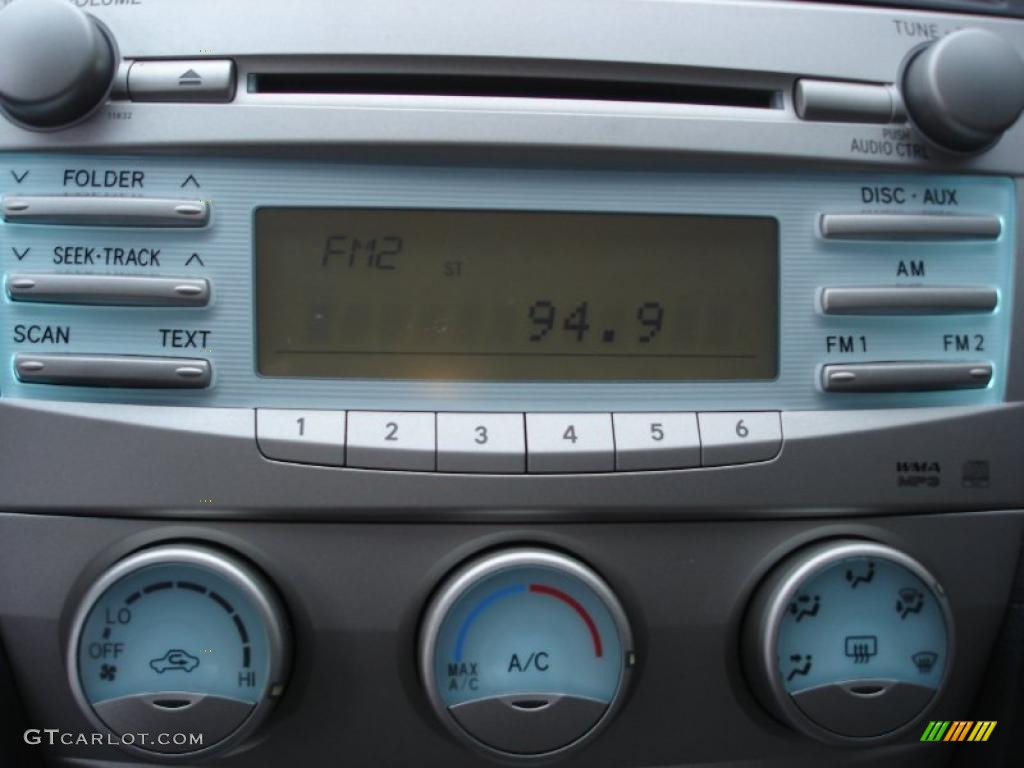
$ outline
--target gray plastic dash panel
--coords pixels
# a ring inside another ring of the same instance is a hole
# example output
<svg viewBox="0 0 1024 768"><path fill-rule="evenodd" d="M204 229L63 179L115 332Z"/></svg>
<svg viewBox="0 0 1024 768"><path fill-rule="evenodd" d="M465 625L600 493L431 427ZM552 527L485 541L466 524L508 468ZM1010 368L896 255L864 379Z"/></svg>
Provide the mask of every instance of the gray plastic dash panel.
<svg viewBox="0 0 1024 768"><path fill-rule="evenodd" d="M931 391L983 388L988 385L992 376L992 365L988 363L972 362L954 363L938 362L932 363L881 362L873 363L825 365L822 371L822 388L830 392L884 392Z"/></svg>
<svg viewBox="0 0 1024 768"><path fill-rule="evenodd" d="M193 307L205 306L209 303L210 289L208 280L117 275L28 273L10 273L7 279L7 293L12 301L70 304L127 306Z"/></svg>
<svg viewBox="0 0 1024 768"><path fill-rule="evenodd" d="M26 383L109 387L197 389L209 387L211 378L211 364L203 359L93 354L23 354L15 355L15 369L19 380Z"/></svg>
<svg viewBox="0 0 1024 768"><path fill-rule="evenodd" d="M998 293L994 288L969 286L942 286L938 287L833 287L824 289L821 298L822 311L826 314L837 315L932 315L978 313L991 312L997 307Z"/></svg>
<svg viewBox="0 0 1024 768"><path fill-rule="evenodd" d="M3 220L8 223L120 227L196 228L205 227L211 217L208 202L201 200L114 197L32 196L4 196L2 202Z"/></svg>
<svg viewBox="0 0 1024 768"><path fill-rule="evenodd" d="M822 237L831 239L922 240L997 239L1001 235L1002 227L1000 219L995 216L872 213L868 214L823 214L820 223Z"/></svg>

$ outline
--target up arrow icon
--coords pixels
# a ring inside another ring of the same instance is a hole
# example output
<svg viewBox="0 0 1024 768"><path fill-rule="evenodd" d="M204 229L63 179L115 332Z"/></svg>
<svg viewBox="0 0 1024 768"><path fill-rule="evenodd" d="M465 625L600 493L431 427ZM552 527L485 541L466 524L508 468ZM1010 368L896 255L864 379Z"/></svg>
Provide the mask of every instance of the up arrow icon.
<svg viewBox="0 0 1024 768"><path fill-rule="evenodd" d="M202 85L202 77L193 69L189 69L178 77L178 83L180 87L197 87Z"/></svg>

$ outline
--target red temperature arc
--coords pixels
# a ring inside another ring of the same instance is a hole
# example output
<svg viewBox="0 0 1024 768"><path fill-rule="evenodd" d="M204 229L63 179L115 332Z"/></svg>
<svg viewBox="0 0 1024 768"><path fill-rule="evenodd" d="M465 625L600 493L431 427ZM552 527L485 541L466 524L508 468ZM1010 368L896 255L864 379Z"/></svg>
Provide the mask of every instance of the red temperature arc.
<svg viewBox="0 0 1024 768"><path fill-rule="evenodd" d="M529 584L529 592L547 595L563 601L577 612L586 625L591 635L594 647L595 656L599 658L603 655L601 638L595 623L590 615L582 605L574 598L568 594L554 587L542 584Z"/></svg>

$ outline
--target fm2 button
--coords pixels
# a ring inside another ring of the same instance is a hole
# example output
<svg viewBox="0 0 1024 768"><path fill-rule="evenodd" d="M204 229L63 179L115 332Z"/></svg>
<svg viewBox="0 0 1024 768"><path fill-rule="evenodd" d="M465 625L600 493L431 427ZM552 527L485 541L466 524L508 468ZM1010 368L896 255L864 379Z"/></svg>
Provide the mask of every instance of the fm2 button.
<svg viewBox="0 0 1024 768"><path fill-rule="evenodd" d="M706 467L731 465L770 460L779 454L782 444L782 433L781 418L779 412L725 412L721 413L700 413L698 417L702 449L702 465Z"/></svg>

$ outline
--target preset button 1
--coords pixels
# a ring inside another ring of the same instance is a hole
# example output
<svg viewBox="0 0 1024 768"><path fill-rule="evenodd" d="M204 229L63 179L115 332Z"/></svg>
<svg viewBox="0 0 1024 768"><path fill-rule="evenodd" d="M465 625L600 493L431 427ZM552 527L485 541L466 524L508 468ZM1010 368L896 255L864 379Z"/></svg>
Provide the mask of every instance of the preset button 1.
<svg viewBox="0 0 1024 768"><path fill-rule="evenodd" d="M286 461L333 466L343 466L345 462L345 442L346 422L345 411L276 409L256 409L257 440L260 452L269 458Z"/></svg>

